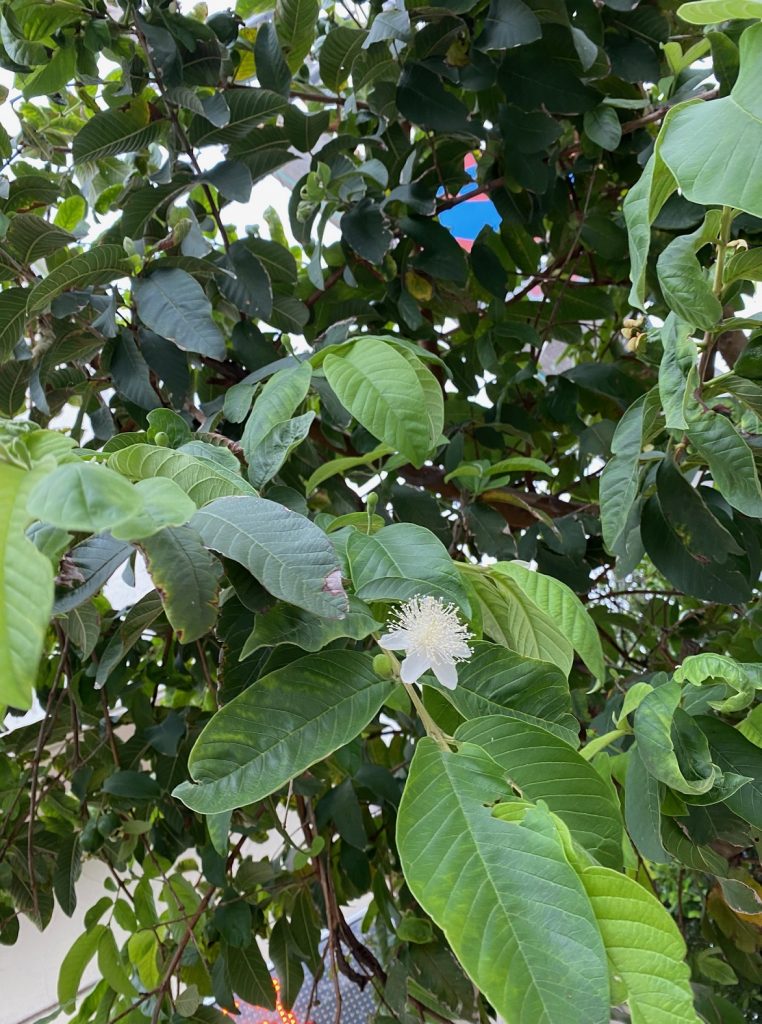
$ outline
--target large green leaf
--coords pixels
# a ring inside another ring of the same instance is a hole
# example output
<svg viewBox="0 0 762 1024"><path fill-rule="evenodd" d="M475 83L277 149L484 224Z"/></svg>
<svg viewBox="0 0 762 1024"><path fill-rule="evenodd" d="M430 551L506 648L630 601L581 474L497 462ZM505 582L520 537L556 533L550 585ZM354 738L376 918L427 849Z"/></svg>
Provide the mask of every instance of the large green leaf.
<svg viewBox="0 0 762 1024"><path fill-rule="evenodd" d="M635 744L629 749L625 789L625 820L628 832L636 847L643 857L658 863L668 863L670 858L662 842L661 833L661 805L664 789L663 784L647 771L639 752L638 746Z"/></svg>
<svg viewBox="0 0 762 1024"><path fill-rule="evenodd" d="M567 858L548 809L530 808L521 822L500 820L490 812L495 800L509 800L513 795L502 768L482 751L470 744L457 753L441 750L430 738L418 742L400 807L397 825L397 844L407 883L416 900L442 929L462 965L500 1015L515 1024L608 1024L609 990L604 946L589 902L580 881Z"/></svg>
<svg viewBox="0 0 762 1024"><path fill-rule="evenodd" d="M188 643L205 635L216 622L219 580L222 570L219 561L204 547L198 534L187 525L176 528L168 528L141 542L150 576L162 599L166 616L181 642Z"/></svg>
<svg viewBox="0 0 762 1024"><path fill-rule="evenodd" d="M723 316L722 305L713 291L711 283L696 256L700 249L718 238L721 215L720 210L709 210L703 223L694 232L677 236L662 251L657 261L657 272L665 301L682 320L704 330L710 330Z"/></svg>
<svg viewBox="0 0 762 1024"><path fill-rule="evenodd" d="M599 494L601 525L604 543L608 551L614 553L627 526L630 511L637 497L639 485L639 461L641 449L644 414L644 398L636 401L624 414L617 425L611 444L612 457L606 465L600 479Z"/></svg>
<svg viewBox="0 0 762 1024"><path fill-rule="evenodd" d="M308 412L272 427L249 457L249 477L254 487L261 488L278 473L293 449L303 442L308 435L315 416L315 412Z"/></svg>
<svg viewBox="0 0 762 1024"><path fill-rule="evenodd" d="M76 240L75 236L59 228L42 218L29 214L17 214L11 219L4 242L10 252L22 265L26 266L59 250L66 247Z"/></svg>
<svg viewBox="0 0 762 1024"><path fill-rule="evenodd" d="M698 382L697 370L693 367L688 378L683 407L689 439L708 464L716 486L728 503L749 517L762 517L762 489L756 470L753 453L729 418L698 402L695 396Z"/></svg>
<svg viewBox="0 0 762 1024"><path fill-rule="evenodd" d="M623 211L628 230L631 288L629 300L637 309L645 309L646 293L646 274L647 260L650 247L651 225L670 196L677 188L673 175L660 156L660 136L657 140L654 151L638 181L628 192L623 204Z"/></svg>
<svg viewBox="0 0 762 1024"><path fill-rule="evenodd" d="M691 102L673 108L663 122L659 153L685 197L692 202L706 206L723 205L744 211L758 217L762 217L762 23L746 28L740 39L740 73L730 95L707 103Z"/></svg>
<svg viewBox="0 0 762 1024"><path fill-rule="evenodd" d="M53 602L53 568L49 559L39 552L25 534L26 527L32 517L27 510L27 497L37 482L47 472L47 466L29 473L16 466L0 462L0 705L9 705L24 710L31 708L33 688L48 626Z"/></svg>
<svg viewBox="0 0 762 1024"><path fill-rule="evenodd" d="M327 619L286 604L278 604L256 616L253 628L244 645L240 655L241 661L262 647L272 647L282 644L292 644L306 651L317 652L335 640L344 637L361 640L382 628L382 624L375 620L364 603L354 596L349 596L348 614L342 619Z"/></svg>
<svg viewBox="0 0 762 1024"><path fill-rule="evenodd" d="M133 283L133 295L138 314L143 323L158 334L173 341L181 350L195 352L216 359L225 359L225 342L221 332L212 319L210 303L198 282L186 272L176 267L154 270L147 278L136 279Z"/></svg>
<svg viewBox="0 0 762 1024"><path fill-rule="evenodd" d="M253 455L257 447L273 427L289 419L305 397L309 388L312 374L312 366L306 361L294 367L280 370L269 379L258 396L247 420L241 440L244 451L248 459Z"/></svg>
<svg viewBox="0 0 762 1024"><path fill-rule="evenodd" d="M224 497L216 500L198 512L191 522L207 546L243 564L271 594L306 610L328 618L342 618L347 612L347 598L343 589L341 570L334 548L322 530L305 517L275 502L255 497Z"/></svg>
<svg viewBox="0 0 762 1024"><path fill-rule="evenodd" d="M149 479L157 476L172 479L200 507L217 498L234 495L254 495L254 490L244 479L221 464L198 458L187 453L140 443L130 446L112 454L107 462L110 468L133 480Z"/></svg>
<svg viewBox="0 0 762 1024"><path fill-rule="evenodd" d="M261 678L217 712L200 735L189 757L189 771L196 784L184 781L173 794L193 809L206 814L242 807L273 793L307 768L354 738L374 717L393 687L373 674L370 655L350 651L333 651L322 654L310 654Z"/></svg>
<svg viewBox="0 0 762 1024"><path fill-rule="evenodd" d="M536 605L551 618L585 663L595 678L602 683L605 673L602 647L596 626L578 597L568 586L554 577L530 570L517 562L499 562L491 570L509 576Z"/></svg>
<svg viewBox="0 0 762 1024"><path fill-rule="evenodd" d="M713 759L723 771L748 777L751 780L725 799L725 803L737 815L747 821L756 829L762 829L762 750L748 739L736 729L719 719L706 716L697 716L696 721L708 740Z"/></svg>
<svg viewBox="0 0 762 1024"><path fill-rule="evenodd" d="M326 34L319 53L319 68L322 81L329 89L339 90L349 76L355 57L362 51L362 47L367 35L367 31L343 26L335 26Z"/></svg>
<svg viewBox="0 0 762 1024"><path fill-rule="evenodd" d="M425 527L407 523L399 523L386 527L372 536L353 530L347 541L347 556L356 595L366 601L383 600L405 601L417 595L432 595L458 605L468 617L472 611L457 569L443 544Z"/></svg>
<svg viewBox="0 0 762 1024"><path fill-rule="evenodd" d="M742 20L757 18L762 19L762 0L692 0L692 2L682 4L677 11L679 17L683 20L692 24L703 25L713 25L727 20L738 19Z"/></svg>
<svg viewBox="0 0 762 1024"><path fill-rule="evenodd" d="M145 509L139 492L121 476L110 469L91 462L77 461L59 466L40 481L29 496L28 507L30 514L44 522L66 529L85 532L101 532L139 514Z"/></svg>
<svg viewBox="0 0 762 1024"><path fill-rule="evenodd" d="M30 515L63 528L93 532L108 529L143 511L143 503L136 489L121 476L109 468L82 461L59 466L39 481L29 498L28 504Z"/></svg>
<svg viewBox="0 0 762 1024"><path fill-rule="evenodd" d="M571 711L571 700L566 676L555 665L521 656L512 651L484 642L472 642L473 656L459 665L457 688L444 694L461 714L470 719L508 712L524 720L547 729L577 747L579 726Z"/></svg>
<svg viewBox="0 0 762 1024"><path fill-rule="evenodd" d="M689 969L684 960L686 953L685 944L679 930L666 909L636 880L606 867L589 867L581 872L580 878L590 900L606 948L615 998L621 994L628 1004L633 1024L701 1024L694 1008Z"/></svg>
<svg viewBox="0 0 762 1024"><path fill-rule="evenodd" d="M512 579L499 573L490 572L490 576L486 578L474 575L470 580L479 598L484 633L497 642L525 657L556 664L567 677L573 662L573 648L554 621L532 601Z"/></svg>
<svg viewBox="0 0 762 1024"><path fill-rule="evenodd" d="M319 9L318 0L276 0L274 17L276 32L289 68L293 72L298 71L309 51L316 34Z"/></svg>
<svg viewBox="0 0 762 1024"><path fill-rule="evenodd" d="M494 715L464 723L456 732L455 739L473 743L485 750L508 774L509 779L528 800L542 801L565 822L575 840L607 868L622 868L623 827L619 805L610 787L592 765L567 743L546 729L512 717Z"/></svg>
<svg viewBox="0 0 762 1024"><path fill-rule="evenodd" d="M45 310L56 296L70 289L79 289L106 284L129 273L130 265L122 246L104 244L72 257L54 269L28 292L27 313L32 314Z"/></svg>
<svg viewBox="0 0 762 1024"><path fill-rule="evenodd" d="M640 755L649 773L680 793L693 794L707 793L715 783L717 774L709 758L709 749L703 736L693 720L679 708L682 692L680 684L673 681L659 686L646 695L634 714L634 730Z"/></svg>
<svg viewBox="0 0 762 1024"><path fill-rule="evenodd" d="M102 936L106 931L106 926L102 924L96 924L79 935L64 957L59 971L57 989L59 1003L63 1006L71 1009L79 991L82 977L87 966L95 955Z"/></svg>
<svg viewBox="0 0 762 1024"><path fill-rule="evenodd" d="M431 394L425 391L416 372L399 350L377 337L362 338L350 348L326 355L323 366L327 379L343 406L376 438L394 447L419 467L432 450L438 438L434 436L430 417L425 418L420 415L431 403Z"/></svg>
<svg viewBox="0 0 762 1024"><path fill-rule="evenodd" d="M110 526L112 534L117 540L137 540L150 537L167 527L179 527L186 523L196 511L196 505L173 480L163 477L158 477L139 481L133 486L142 503L142 509L136 514Z"/></svg>
<svg viewBox="0 0 762 1024"><path fill-rule="evenodd" d="M9 288L0 292L0 364L10 358L17 343L21 338L26 320L26 310L28 290L20 288Z"/></svg>
<svg viewBox="0 0 762 1024"><path fill-rule="evenodd" d="M75 163L100 160L104 158L121 154L139 151L158 139L163 127L163 121L151 121L147 104L137 103L128 111L111 110L100 112L89 119L73 139L72 152Z"/></svg>
<svg viewBox="0 0 762 1024"><path fill-rule="evenodd" d="M242 948L225 944L225 964L227 973L233 992L246 1002L275 1010L275 991L271 975L255 937L251 936L249 943Z"/></svg>

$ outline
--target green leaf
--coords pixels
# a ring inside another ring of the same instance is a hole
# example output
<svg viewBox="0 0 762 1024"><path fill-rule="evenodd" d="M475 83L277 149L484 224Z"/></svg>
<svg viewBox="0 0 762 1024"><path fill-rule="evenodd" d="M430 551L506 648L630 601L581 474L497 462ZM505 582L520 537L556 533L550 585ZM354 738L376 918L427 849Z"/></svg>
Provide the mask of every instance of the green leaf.
<svg viewBox="0 0 762 1024"><path fill-rule="evenodd" d="M548 615L558 626L561 632L572 645L597 680L603 681L605 673L602 647L596 626L578 597L568 586L554 577L530 570L516 562L499 562L490 570L510 577L539 609Z"/></svg>
<svg viewBox="0 0 762 1024"><path fill-rule="evenodd" d="M625 790L625 819L628 833L642 856L657 863L669 863L670 857L662 843L661 832L661 805L663 793L663 784L646 770L636 743L629 749Z"/></svg>
<svg viewBox="0 0 762 1024"><path fill-rule="evenodd" d="M573 648L554 621L539 608L512 580L498 572L490 571L489 579L471 578L472 585L476 588L480 603L484 632L494 640L525 657L547 662L558 666L567 677L573 662Z"/></svg>
<svg viewBox="0 0 762 1024"><path fill-rule="evenodd" d="M253 489L245 480L222 465L181 452L146 444L134 444L111 455L107 466L131 480L143 480L155 477L166 477L172 480L200 507L220 497L236 495L254 495Z"/></svg>
<svg viewBox="0 0 762 1024"><path fill-rule="evenodd" d="M622 128L618 115L612 107L602 104L584 113L583 121L585 134L595 143L608 151L614 151L620 144L622 133Z"/></svg>
<svg viewBox="0 0 762 1024"><path fill-rule="evenodd" d="M121 246L104 244L72 257L54 269L28 292L27 311L29 315L46 310L55 297L70 289L103 285L128 274L130 270L130 264Z"/></svg>
<svg viewBox="0 0 762 1024"><path fill-rule="evenodd" d="M468 122L468 108L451 92L446 90L440 78L429 69L420 64L406 63L397 90L397 107L404 118L421 127L431 131L475 137L478 133Z"/></svg>
<svg viewBox="0 0 762 1024"><path fill-rule="evenodd" d="M312 373L312 366L306 361L292 368L279 370L267 381L257 399L246 423L242 437L241 443L248 460L255 454L257 447L275 426L288 420L304 399L309 389Z"/></svg>
<svg viewBox="0 0 762 1024"><path fill-rule="evenodd" d="M503 50L532 42L540 38L542 33L540 23L532 9L520 0L491 0L481 32L474 41L474 45L478 50L487 51Z"/></svg>
<svg viewBox="0 0 762 1024"><path fill-rule="evenodd" d="M81 980L87 966L95 955L102 937L107 930L105 925L97 924L78 936L64 958L59 972L57 990L58 1001L64 1006L72 1006L79 991Z"/></svg>
<svg viewBox="0 0 762 1024"><path fill-rule="evenodd" d="M133 549L129 544L117 541L107 533L89 538L69 552L69 556L83 582L70 590L59 592L54 605L54 614L64 614L78 607L99 591L102 586L127 558Z"/></svg>
<svg viewBox="0 0 762 1024"><path fill-rule="evenodd" d="M751 780L725 799L726 805L737 815L747 821L757 830L762 828L762 750L750 741L736 729L717 718L706 716L698 716L695 720L707 738L713 759L722 771L745 776Z"/></svg>
<svg viewBox="0 0 762 1024"><path fill-rule="evenodd" d="M219 562L204 547L198 534L188 526L168 528L141 542L150 576L161 597L167 619L182 643L189 643L207 634L216 622L219 580L222 570Z"/></svg>
<svg viewBox="0 0 762 1024"><path fill-rule="evenodd" d="M661 157L659 145L662 136L658 136L654 151L637 183L629 190L623 204L623 212L628 231L630 263L630 277L632 284L629 300L635 308L645 309L647 260L650 247L651 225L668 199L677 187L673 175Z"/></svg>
<svg viewBox="0 0 762 1024"><path fill-rule="evenodd" d="M342 586L341 569L333 547L324 533L307 518L277 503L256 497L227 497L218 499L195 514L191 523L207 546L244 565L272 595L327 618L343 618L347 609L347 598Z"/></svg>
<svg viewBox="0 0 762 1024"><path fill-rule="evenodd" d="M664 297L668 305L684 321L706 331L711 329L722 317L722 304L714 294L706 273L695 256L704 246L716 240L719 233L721 210L709 210L701 226L691 233L677 236L662 251L657 261L657 272Z"/></svg>
<svg viewBox="0 0 762 1024"><path fill-rule="evenodd" d="M255 43L254 54L258 80L264 88L269 89L277 93L287 96L291 82L292 75L283 55L275 28L272 23L266 22L258 28Z"/></svg>
<svg viewBox="0 0 762 1024"><path fill-rule="evenodd" d="M634 730L641 758L649 773L679 793L700 794L708 792L716 782L716 772L709 757L709 749L695 722L679 709L682 689L679 683L672 681L657 687L646 696L634 714Z"/></svg>
<svg viewBox="0 0 762 1024"><path fill-rule="evenodd" d="M746 20L758 18L762 19L762 0L695 0L695 2L684 3L678 8L677 13L682 20L693 24L702 25L715 24L730 20Z"/></svg>
<svg viewBox="0 0 762 1024"><path fill-rule="evenodd" d="M348 350L326 355L323 365L327 379L342 405L374 436L402 453L416 466L421 466L439 438L432 436L431 423L421 418L420 413L431 401L412 366L399 351L378 337L364 337Z"/></svg>
<svg viewBox="0 0 762 1024"><path fill-rule="evenodd" d="M253 936L248 945L242 948L231 946L225 942L224 951L225 963L229 980L234 993L241 999L249 1003L275 1010L275 991L269 970L255 938Z"/></svg>
<svg viewBox="0 0 762 1024"><path fill-rule="evenodd" d="M74 0L60 0L53 6L45 0L15 0L11 7L25 39L34 41L42 40L63 27L81 21L84 14L82 5Z"/></svg>
<svg viewBox="0 0 762 1024"><path fill-rule="evenodd" d="M275 29L289 68L293 72L298 71L309 52L315 36L318 21L319 7L317 0L276 0L274 16Z"/></svg>
<svg viewBox="0 0 762 1024"><path fill-rule="evenodd" d="M36 518L68 530L87 532L98 532L109 529L143 512L144 504L139 492L120 475L108 468L91 462L79 461L61 465L39 482L30 495L28 502L29 513Z"/></svg>
<svg viewBox="0 0 762 1024"><path fill-rule="evenodd" d="M261 488L277 474L294 448L303 442L308 435L315 416L315 412L309 412L302 415L275 425L265 436L249 457L249 479L256 488Z"/></svg>
<svg viewBox="0 0 762 1024"><path fill-rule="evenodd" d="M456 604L468 618L471 613L470 603L456 567L443 544L425 527L407 523L398 523L386 527L371 537L354 530L347 540L347 556L356 596L366 601L405 601L417 595L431 595Z"/></svg>
<svg viewBox="0 0 762 1024"><path fill-rule="evenodd" d="M158 477L140 481L133 487L144 505L137 515L131 516L111 526L112 535L118 540L136 540L150 537L167 527L179 527L186 523L196 511L196 505L175 482L168 478Z"/></svg>
<svg viewBox="0 0 762 1024"><path fill-rule="evenodd" d="M310 495L313 490L326 480L338 474L342 474L360 466L365 466L392 453L394 449L387 445L381 445L371 451L359 456L345 457L329 461L318 467L308 479L305 484L305 494Z"/></svg>
<svg viewBox="0 0 762 1024"><path fill-rule="evenodd" d="M397 841L404 874L413 896L442 930L464 968L498 1013L514 1024L563 1021L567 1024L604 1024L608 1022L609 998L605 950L587 896L567 857L548 809L529 808L521 822L500 820L490 812L495 800L511 800L512 794L501 767L477 747L469 745L456 754L442 750L429 738L418 741L399 811L397 826Z"/></svg>
<svg viewBox="0 0 762 1024"><path fill-rule="evenodd" d="M281 917L274 925L269 938L268 949L276 970L280 984L279 998L282 1005L287 1009L291 1007L298 996L304 981L304 971L300 960L294 951L289 926L285 917Z"/></svg>
<svg viewBox="0 0 762 1024"><path fill-rule="evenodd" d="M740 73L730 95L707 103L690 102L676 106L667 115L661 129L660 154L682 192L689 201L706 206L717 205L733 207L758 217L762 216L762 96L760 72L762 65L762 23L746 28L740 39Z"/></svg>
<svg viewBox="0 0 762 1024"><path fill-rule="evenodd" d="M283 787L288 781L354 738L373 718L392 690L393 685L374 676L369 655L351 651L334 650L321 654L310 654L257 680L215 714L198 739L188 760L189 771L196 784L184 781L172 794L192 809L207 814L240 807L259 800Z"/></svg>
<svg viewBox="0 0 762 1024"><path fill-rule="evenodd" d="M124 618L110 638L99 659L95 679L96 688L102 688L106 683L112 671L136 645L146 631L150 629L163 610L159 594L154 590L146 594L130 608Z"/></svg>
<svg viewBox="0 0 762 1024"><path fill-rule="evenodd" d="M683 410L687 425L687 433L691 442L708 464L716 487L729 504L746 515L753 517L762 517L762 488L757 474L752 451L728 418L708 407L699 404L695 396L698 378L694 367L689 375L685 396Z"/></svg>
<svg viewBox="0 0 762 1024"><path fill-rule="evenodd" d="M684 961L686 953L685 944L676 925L665 908L636 880L606 867L588 867L579 875L589 898L606 948L612 980L612 992L622 991L629 1007L633 1024L700 1024L700 1019L694 1010L689 968Z"/></svg>
<svg viewBox="0 0 762 1024"><path fill-rule="evenodd" d="M12 287L0 292L0 364L11 358L14 348L21 338L27 318L26 311L28 290Z"/></svg>
<svg viewBox="0 0 762 1024"><path fill-rule="evenodd" d="M22 90L22 94L26 100L38 96L52 95L60 91L75 75L77 54L75 48L71 46L62 46L55 50L49 62L38 68L25 79Z"/></svg>
<svg viewBox="0 0 762 1024"><path fill-rule="evenodd" d="M284 112L287 106L286 97L268 89L238 87L225 92L225 97L229 107L229 120L223 126L213 126L207 118L195 117L191 124L189 134L190 141L195 147L234 142L245 139L254 128L273 117ZM231 151L230 155L238 157L242 155L239 151Z"/></svg>
<svg viewBox="0 0 762 1024"><path fill-rule="evenodd" d="M73 833L62 841L58 853L53 880L53 886L56 897L64 913L70 918L73 914L77 906L76 883L81 875L82 860L79 834Z"/></svg>
<svg viewBox="0 0 762 1024"><path fill-rule="evenodd" d="M154 270L147 278L136 279L133 283L133 295L139 317L144 324L159 335L173 341L182 351L193 351L209 357L221 360L225 358L225 343L223 335L212 319L210 303L197 281L184 271L176 268Z"/></svg>
<svg viewBox="0 0 762 1024"><path fill-rule="evenodd" d="M72 154L75 163L92 162L116 155L141 151L159 138L163 128L163 121L151 121L147 104L136 103L129 111L110 110L97 113L87 121L74 138L72 145Z"/></svg>
<svg viewBox="0 0 762 1024"><path fill-rule="evenodd" d="M340 227L344 241L363 259L373 264L381 264L393 240L393 236L385 216L379 205L366 197L341 216Z"/></svg>
<svg viewBox="0 0 762 1024"><path fill-rule="evenodd" d="M362 47L367 35L366 31L339 25L333 27L326 35L319 52L319 67L321 80L327 88L337 91L342 87L349 77L355 57L362 51Z"/></svg>
<svg viewBox="0 0 762 1024"><path fill-rule="evenodd" d="M579 725L571 712L571 702L568 684L564 675L555 665L524 657L489 643L476 641L472 643L473 656L458 666L458 686L444 695L467 720L506 713L552 732L572 746L578 746Z"/></svg>
<svg viewBox="0 0 762 1024"><path fill-rule="evenodd" d="M683 401L689 373L696 360L697 346L690 336L693 332L692 326L679 319L673 312L667 316L661 332L663 353L659 369L659 395L665 415L666 428L685 431L687 425L683 413Z"/></svg>
<svg viewBox="0 0 762 1024"><path fill-rule="evenodd" d="M609 552L614 553L627 526L631 510L636 500L639 487L639 461L641 450L644 419L644 399L640 398L629 407L618 423L611 442L612 457L606 465L601 476L599 492L601 523L604 545Z"/></svg>
<svg viewBox="0 0 762 1024"><path fill-rule="evenodd" d="M509 715L480 718L463 724L456 730L455 739L478 745L506 771L510 780L528 800L536 802L541 800L565 822L575 840L605 866L618 869L622 867L623 826L619 805L610 787L592 765L578 754L576 750L553 733Z"/></svg>
<svg viewBox="0 0 762 1024"><path fill-rule="evenodd" d="M262 647L272 647L282 644L292 644L310 652L317 652L337 639L345 637L357 640L363 640L373 632L381 628L382 624L374 619L367 607L357 597L349 596L349 611L343 619L326 619L292 606L279 604L256 616L253 629L246 640L240 655L241 661Z"/></svg>
<svg viewBox="0 0 762 1024"><path fill-rule="evenodd" d="M101 937L98 947L98 965L100 974L107 982L111 989L128 999L136 998L138 994L137 990L130 980L122 960L113 933L106 928Z"/></svg>
<svg viewBox="0 0 762 1024"><path fill-rule="evenodd" d="M5 243L13 256L23 265L27 266L40 259L46 257L76 241L75 237L68 232L64 231L40 217L29 214L16 214L12 219L5 239Z"/></svg>

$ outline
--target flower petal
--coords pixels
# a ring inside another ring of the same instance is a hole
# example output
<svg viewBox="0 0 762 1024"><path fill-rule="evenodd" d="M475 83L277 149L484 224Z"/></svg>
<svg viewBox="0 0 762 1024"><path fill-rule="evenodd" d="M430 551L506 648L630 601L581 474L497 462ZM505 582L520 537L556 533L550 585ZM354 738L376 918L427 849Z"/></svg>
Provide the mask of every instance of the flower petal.
<svg viewBox="0 0 762 1024"><path fill-rule="evenodd" d="M465 642L456 642L451 645L451 651L449 652L454 659L459 660L466 660L470 659L473 653L471 647Z"/></svg>
<svg viewBox="0 0 762 1024"><path fill-rule="evenodd" d="M394 630L381 636L378 641L379 646L388 650L407 650L409 645L409 635L407 631L403 630Z"/></svg>
<svg viewBox="0 0 762 1024"><path fill-rule="evenodd" d="M432 663L431 667L436 677L441 685L446 688L452 690L457 686L458 679L457 674L457 669L454 661L442 659Z"/></svg>
<svg viewBox="0 0 762 1024"><path fill-rule="evenodd" d="M422 652L415 652L407 657L402 663L400 673L400 677L404 683L413 683L431 667L430 660Z"/></svg>

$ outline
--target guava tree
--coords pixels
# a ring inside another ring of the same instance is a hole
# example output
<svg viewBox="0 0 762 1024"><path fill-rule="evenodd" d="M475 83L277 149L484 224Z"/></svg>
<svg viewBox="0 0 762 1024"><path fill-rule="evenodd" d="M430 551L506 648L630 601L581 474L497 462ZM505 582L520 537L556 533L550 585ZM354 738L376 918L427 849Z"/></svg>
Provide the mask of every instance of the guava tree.
<svg viewBox="0 0 762 1024"><path fill-rule="evenodd" d="M259 943L266 939L284 1008L316 977L345 977L375 993L378 1023L496 1019L513 1024L728 1024L757 1019L762 968L762 888L757 857L762 826L762 652L757 588L762 562L762 492L755 462L762 435L762 315L753 311L762 271L762 5L761 1L457 0L402 5L244 0L225 13L159 0L2 0L0 65L13 74L0 133L0 795L0 941L15 944L22 915L44 930L54 913L74 914L83 861L100 860L107 884L59 969L59 1001L77 1024L220 1022L239 1000L275 1007L275 988ZM284 224L272 208L255 224L248 205L274 174L300 167ZM365 899L362 930L347 924L346 904ZM481 225L475 238L458 242L464 217ZM99 980L89 993L79 983L93 961Z"/></svg>

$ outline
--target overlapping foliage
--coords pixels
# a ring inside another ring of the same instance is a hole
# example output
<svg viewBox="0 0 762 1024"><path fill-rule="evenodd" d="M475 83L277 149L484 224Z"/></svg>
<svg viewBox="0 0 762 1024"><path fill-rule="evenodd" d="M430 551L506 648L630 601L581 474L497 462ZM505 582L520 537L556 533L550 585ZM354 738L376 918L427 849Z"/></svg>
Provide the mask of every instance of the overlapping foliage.
<svg viewBox="0 0 762 1024"><path fill-rule="evenodd" d="M0 64L15 75L14 124L0 131L0 694L7 730L0 738L0 940L15 943L22 914L44 929L56 909L73 914L83 859L97 858L109 875L59 973L59 1000L79 1024L192 1019L211 1024L239 998L272 1006L276 996L257 940L266 938L287 1006L310 974L338 972L375 989L381 1022L505 1019L509 1024L757 1020L762 969L762 889L757 861L762 823L762 665L757 588L762 562L762 492L755 464L762 413L762 325L753 300L762 272L762 5L756 0L612 1L462 0L393 6L239 0L235 11L182 10L166 0L5 0L0 6ZM451 602L475 637L452 692L425 675L420 699L376 643L392 608L419 594ZM245 205L270 174L302 165L284 226L273 209L254 225ZM493 204L471 248L458 244L451 218L475 194ZM131 583L138 562L147 568L147 590L126 603L102 591L116 573ZM342 907L361 895L369 900L361 939L347 925ZM85 967L96 958L101 978L88 996L78 994ZM265 860L254 843L280 836L281 852Z"/></svg>

